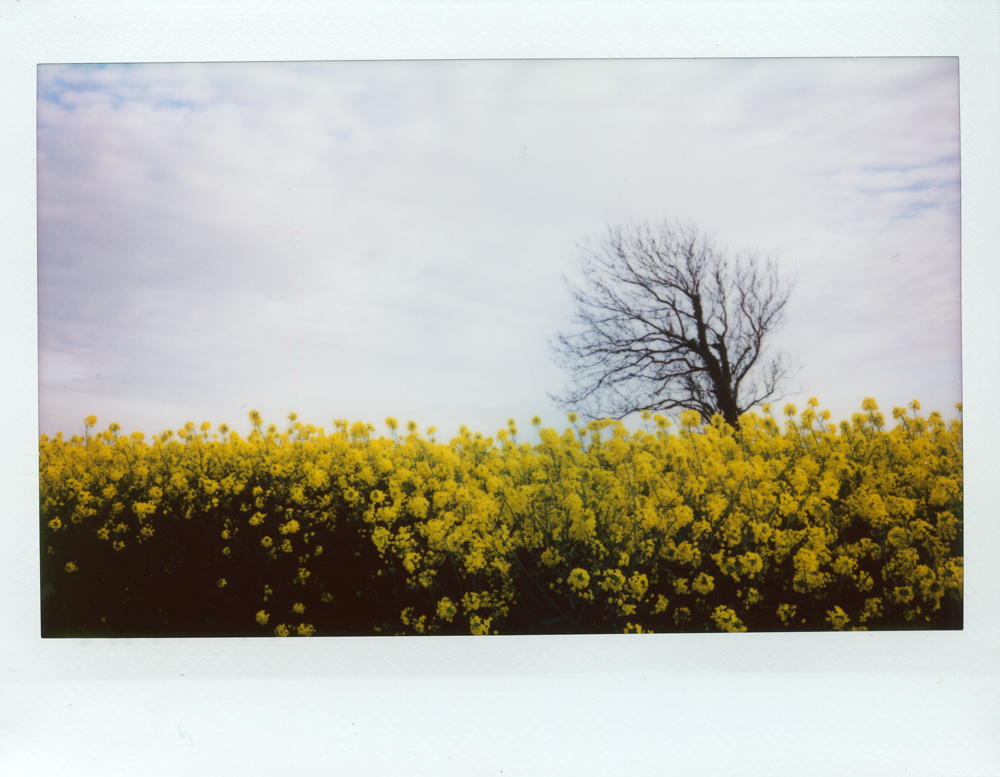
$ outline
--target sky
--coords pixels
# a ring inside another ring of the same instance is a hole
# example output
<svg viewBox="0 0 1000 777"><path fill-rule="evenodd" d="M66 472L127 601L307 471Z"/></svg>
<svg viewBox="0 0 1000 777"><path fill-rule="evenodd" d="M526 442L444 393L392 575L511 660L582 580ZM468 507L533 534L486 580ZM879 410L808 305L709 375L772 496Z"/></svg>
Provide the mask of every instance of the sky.
<svg viewBox="0 0 1000 777"><path fill-rule="evenodd" d="M692 221L733 252L751 250L778 259L783 277L795 278L785 325L772 344L796 356L799 368L779 405L816 396L837 420L850 417L870 395L885 413L914 399L950 418L961 397L959 62L956 58L452 61L38 66L38 314L40 434L81 434L85 416L149 434L207 420L247 432L251 408L282 429L291 410L304 422L330 429L334 418L371 422L381 434L386 416L438 428L438 439L450 439L462 425L491 436L513 416L525 431L536 413L547 426L565 427L565 412L550 398L568 385L549 344L560 331L572 331L573 304L567 286L581 242L614 226L668 220Z"/></svg>

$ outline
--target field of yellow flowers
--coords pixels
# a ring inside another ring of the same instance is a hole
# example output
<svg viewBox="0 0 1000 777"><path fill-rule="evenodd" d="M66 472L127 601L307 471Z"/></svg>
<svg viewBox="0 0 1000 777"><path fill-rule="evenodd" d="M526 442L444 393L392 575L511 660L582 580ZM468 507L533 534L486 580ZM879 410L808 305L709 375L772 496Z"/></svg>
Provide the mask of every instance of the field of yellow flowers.
<svg viewBox="0 0 1000 777"><path fill-rule="evenodd" d="M387 418L390 436L376 436L372 425L335 420L332 434L290 418L287 430L265 427L254 410L250 437L206 423L160 434L151 443L114 425L97 434L90 416L84 437L40 439L42 636L225 636L599 633L962 628L963 465L962 422L919 416L919 403L894 410L891 430L871 398L851 420L833 426L814 398L799 416L790 404L780 425L770 412L744 415L741 431L685 411L675 432L664 417L644 415L645 430L631 432L619 422L599 421L557 432L533 418L535 445L521 440L514 420L493 439L464 429L446 444Z"/></svg>

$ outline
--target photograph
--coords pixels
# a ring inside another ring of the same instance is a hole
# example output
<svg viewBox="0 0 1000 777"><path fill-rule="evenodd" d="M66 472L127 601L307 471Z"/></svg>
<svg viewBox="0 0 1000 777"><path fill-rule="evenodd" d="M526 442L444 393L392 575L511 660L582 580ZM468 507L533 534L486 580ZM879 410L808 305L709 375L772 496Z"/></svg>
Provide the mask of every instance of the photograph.
<svg viewBox="0 0 1000 777"><path fill-rule="evenodd" d="M580 0L131 3L122 0L17 1L0 9L0 289L7 423L2 458L0 774L149 775L515 775L973 777L1000 775L1000 589L997 454L1000 312L1000 6L996 0L700 3Z"/></svg>
<svg viewBox="0 0 1000 777"><path fill-rule="evenodd" d="M962 630L963 626L963 508L960 76L958 57L821 57L40 64L37 68L37 223L40 630L42 637L285 637Z"/></svg>

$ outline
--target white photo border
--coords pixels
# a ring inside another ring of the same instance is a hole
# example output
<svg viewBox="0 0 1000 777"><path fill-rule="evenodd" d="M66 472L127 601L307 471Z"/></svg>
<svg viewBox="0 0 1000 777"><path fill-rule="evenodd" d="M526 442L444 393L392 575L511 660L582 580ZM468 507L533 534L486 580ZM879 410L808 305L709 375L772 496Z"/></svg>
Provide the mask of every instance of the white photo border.
<svg viewBox="0 0 1000 777"><path fill-rule="evenodd" d="M270 774L292 769L302 772L477 774L661 773L664 769L699 774L999 774L1000 751L988 732L1000 726L998 569L997 458L984 430L997 428L1000 170L1000 6L995 2L569 2L525 0L506 2L167 2L7 0L0 11L0 129L2 283L3 391L11 412L3 452L3 536L0 579L4 600L0 658L0 774L47 774L70 768L78 774ZM962 632L277 640L42 640L39 636L37 501L37 386L35 180L36 67L59 62L306 61L352 59L871 57L958 56L961 89L963 377L967 451L965 628Z"/></svg>

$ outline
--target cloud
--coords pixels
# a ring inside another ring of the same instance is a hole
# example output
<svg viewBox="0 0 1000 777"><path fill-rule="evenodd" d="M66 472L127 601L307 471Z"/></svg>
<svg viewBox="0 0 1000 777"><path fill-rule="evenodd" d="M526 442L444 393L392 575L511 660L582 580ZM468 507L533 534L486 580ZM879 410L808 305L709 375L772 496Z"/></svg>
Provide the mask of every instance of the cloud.
<svg viewBox="0 0 1000 777"><path fill-rule="evenodd" d="M461 423L490 432L512 415L561 415L545 396L563 385L546 342L567 323L572 307L561 276L570 272L575 243L615 222L689 216L728 246L781 254L784 268L800 276L780 342L803 355L801 381L822 398L828 386L837 411L904 372L913 392L913 365L960 364L957 63L952 59L892 60L769 60L406 62L61 66L39 68L38 130L40 399L42 432L68 428L89 412L129 408L129 417L101 417L151 432L201 414L234 424L246 403L277 419L293 408L317 426L336 416L376 420L391 412L454 431Z"/></svg>

